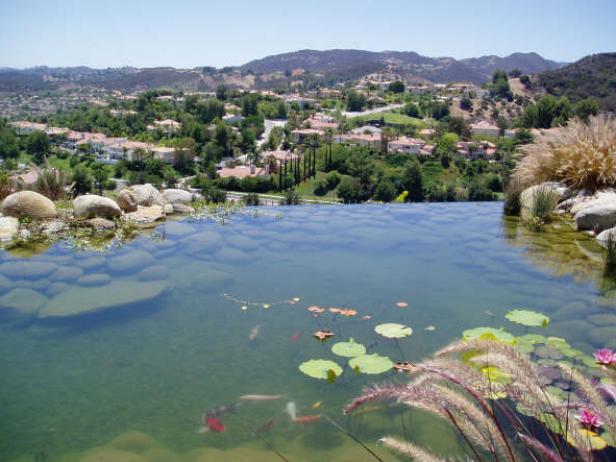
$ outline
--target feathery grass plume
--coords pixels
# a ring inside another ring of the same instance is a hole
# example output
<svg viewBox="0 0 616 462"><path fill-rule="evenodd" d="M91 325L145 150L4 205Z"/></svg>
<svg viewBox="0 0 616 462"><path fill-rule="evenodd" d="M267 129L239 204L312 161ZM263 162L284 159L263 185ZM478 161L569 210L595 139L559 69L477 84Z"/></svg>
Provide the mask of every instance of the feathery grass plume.
<svg viewBox="0 0 616 462"><path fill-rule="evenodd" d="M409 457L411 460L419 462L447 462L447 459L441 458L409 442L404 442L392 437L384 437L378 440L389 448Z"/></svg>
<svg viewBox="0 0 616 462"><path fill-rule="evenodd" d="M598 389L586 378L576 370L565 364L558 365L565 371L572 381L577 385L579 394L582 394L584 399L588 401L593 410L600 418L606 428L612 435L616 434L616 411L610 408L609 404L603 397Z"/></svg>
<svg viewBox="0 0 616 462"><path fill-rule="evenodd" d="M599 115L590 118L587 124L577 118L564 127L554 128L543 132L535 138L535 142L520 147L522 158L516 167L514 175L522 185L528 186L546 181L562 181L575 190L588 189L592 191L602 188L616 185L616 120L613 116Z"/></svg>
<svg viewBox="0 0 616 462"><path fill-rule="evenodd" d="M541 456L541 460L545 460L549 462L565 462L565 460L558 454L546 446L545 444L534 438L522 433L518 433L517 437L518 436L522 442L526 444L526 446L532 449L533 451Z"/></svg>
<svg viewBox="0 0 616 462"><path fill-rule="evenodd" d="M68 183L67 175L61 170L51 167L49 163L42 169L31 163L31 167L38 175L36 182L34 184L34 188L36 191L52 200L57 200L66 196L66 187Z"/></svg>

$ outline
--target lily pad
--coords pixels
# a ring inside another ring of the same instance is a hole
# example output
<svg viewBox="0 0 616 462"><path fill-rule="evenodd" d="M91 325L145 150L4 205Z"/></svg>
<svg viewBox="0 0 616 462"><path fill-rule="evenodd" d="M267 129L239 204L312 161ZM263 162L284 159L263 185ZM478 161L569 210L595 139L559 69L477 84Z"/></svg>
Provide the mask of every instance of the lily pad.
<svg viewBox="0 0 616 462"><path fill-rule="evenodd" d="M339 377L342 374L343 370L338 364L330 360L318 359L314 359L302 363L299 367L300 371L309 376L314 378L326 380L331 380L332 373Z"/></svg>
<svg viewBox="0 0 616 462"><path fill-rule="evenodd" d="M541 313L529 310L515 309L508 312L505 316L509 321L531 327L541 327L545 328L549 323L550 319L545 315Z"/></svg>
<svg viewBox="0 0 616 462"><path fill-rule="evenodd" d="M376 326L374 330L377 333L387 338L401 338L411 336L413 331L411 327L402 324L394 323L384 323Z"/></svg>
<svg viewBox="0 0 616 462"><path fill-rule="evenodd" d="M517 342L513 335L501 328L498 329L490 327L475 327L477 328L468 329L463 332L463 339L468 340L480 339L489 340L494 340L513 345Z"/></svg>
<svg viewBox="0 0 616 462"><path fill-rule="evenodd" d="M348 342L339 342L333 345L331 351L335 354L339 356L347 357L351 358L364 355L366 353L366 349L364 345L355 342L352 337Z"/></svg>
<svg viewBox="0 0 616 462"><path fill-rule="evenodd" d="M394 364L388 357L375 354L367 354L351 359L349 362L350 367L359 372L366 374L379 374L387 371L393 368Z"/></svg>

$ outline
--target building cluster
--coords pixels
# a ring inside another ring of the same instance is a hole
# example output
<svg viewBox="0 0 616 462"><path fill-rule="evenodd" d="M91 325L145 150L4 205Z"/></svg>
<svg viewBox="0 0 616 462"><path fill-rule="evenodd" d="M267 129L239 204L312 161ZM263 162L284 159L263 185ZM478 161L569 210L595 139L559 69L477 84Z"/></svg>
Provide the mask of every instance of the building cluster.
<svg viewBox="0 0 616 462"><path fill-rule="evenodd" d="M45 132L58 147L72 151L77 151L80 145L86 145L95 155L98 162L113 164L121 160L138 160L139 155L143 152L150 153L152 157L171 164L174 158L175 148L162 146L149 143L129 140L122 137L108 137L104 134L91 132L80 132L61 127L55 127L40 123L25 121L9 122L18 134L25 135L38 131Z"/></svg>

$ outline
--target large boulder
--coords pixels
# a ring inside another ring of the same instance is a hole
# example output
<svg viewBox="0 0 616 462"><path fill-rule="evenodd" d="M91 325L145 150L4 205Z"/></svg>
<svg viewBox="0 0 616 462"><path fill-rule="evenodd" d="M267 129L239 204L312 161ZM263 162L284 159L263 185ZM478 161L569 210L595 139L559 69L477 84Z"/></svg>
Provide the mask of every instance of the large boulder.
<svg viewBox="0 0 616 462"><path fill-rule="evenodd" d="M170 203L175 205L176 203L187 204L191 203L193 200L193 195L191 192L180 189L167 189L163 191L163 197L166 202Z"/></svg>
<svg viewBox="0 0 616 462"><path fill-rule="evenodd" d="M172 205L172 209L174 213L187 214L194 213L195 209L192 207L183 203L177 203L177 202Z"/></svg>
<svg viewBox="0 0 616 462"><path fill-rule="evenodd" d="M578 230L593 230L599 232L612 227L616 226L616 193L612 192L605 192L597 195L595 199L589 200L577 205L572 209Z"/></svg>
<svg viewBox="0 0 616 462"><path fill-rule="evenodd" d="M534 206L537 194L542 191L548 191L555 196L555 202L559 202L571 196L571 192L567 187L555 182L544 182L544 183L526 188L520 195L520 208L521 217L526 220L532 218L532 210Z"/></svg>
<svg viewBox="0 0 616 462"><path fill-rule="evenodd" d="M2 201L2 214L18 218L23 217L42 219L54 218L57 217L57 211L53 202L45 196L32 191L22 191L11 194Z"/></svg>
<svg viewBox="0 0 616 462"><path fill-rule="evenodd" d="M13 217L0 217L0 241L12 240L16 237L19 231L19 222L17 218Z"/></svg>
<svg viewBox="0 0 616 462"><path fill-rule="evenodd" d="M607 229L598 234L596 238L599 243L600 244L605 247L607 247L608 240L611 238L614 241L616 241L616 227L612 227L614 228Z"/></svg>
<svg viewBox="0 0 616 462"><path fill-rule="evenodd" d="M117 203L122 210L126 212L131 212L136 211L138 206L136 194L130 189L123 189L118 195L116 199Z"/></svg>
<svg viewBox="0 0 616 462"><path fill-rule="evenodd" d="M89 195L78 196L73 202L74 216L87 219L96 217L107 218L114 218L119 217L122 213L120 208L116 202L109 198L101 196L88 194Z"/></svg>
<svg viewBox="0 0 616 462"><path fill-rule="evenodd" d="M142 225L150 224L162 219L165 217L165 213L163 207L159 205L145 206L139 205L137 211L127 213L125 216L126 219L136 223Z"/></svg>
<svg viewBox="0 0 616 462"><path fill-rule="evenodd" d="M148 183L149 184L137 185L131 186L129 189L134 195L137 205L145 206L149 206L156 205L161 206L164 204L164 200L163 196L155 187Z"/></svg>

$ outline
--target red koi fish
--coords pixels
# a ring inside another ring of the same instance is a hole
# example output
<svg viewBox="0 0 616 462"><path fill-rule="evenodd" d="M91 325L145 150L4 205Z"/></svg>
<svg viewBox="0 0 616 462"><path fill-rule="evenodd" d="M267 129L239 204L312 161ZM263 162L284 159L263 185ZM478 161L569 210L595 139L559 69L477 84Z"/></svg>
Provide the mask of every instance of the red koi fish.
<svg viewBox="0 0 616 462"><path fill-rule="evenodd" d="M293 420L294 423L301 424L307 424L315 422L321 419L321 415L319 414L315 415L299 416L294 419Z"/></svg>
<svg viewBox="0 0 616 462"><path fill-rule="evenodd" d="M224 425L217 417L212 415L207 417L206 420L207 425L209 429L213 432L218 432L222 433L226 431L226 429Z"/></svg>
<svg viewBox="0 0 616 462"><path fill-rule="evenodd" d="M291 336L291 341L294 342L295 342L302 336L303 332L298 332Z"/></svg>

